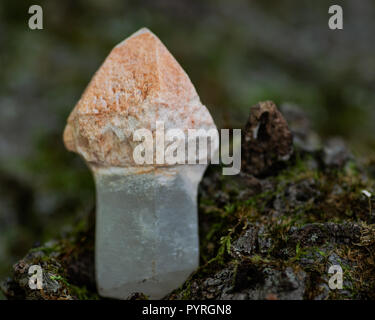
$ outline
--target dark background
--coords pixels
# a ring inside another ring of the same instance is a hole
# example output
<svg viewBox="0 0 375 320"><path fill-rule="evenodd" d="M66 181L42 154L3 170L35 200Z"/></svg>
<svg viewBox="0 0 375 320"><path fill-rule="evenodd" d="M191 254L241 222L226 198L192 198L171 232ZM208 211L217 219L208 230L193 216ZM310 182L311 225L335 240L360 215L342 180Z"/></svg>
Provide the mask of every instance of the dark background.
<svg viewBox="0 0 375 320"><path fill-rule="evenodd" d="M274 0L270 1L191 1L161 0L133 1L95 0L43 1L1 0L0 8L0 277L4 276L10 269L10 265L27 252L33 244L47 240L69 230L70 226L94 205L94 187L90 172L79 157L66 151L62 143L62 134L67 117L94 73L114 46L145 25L160 38L190 76L203 102L209 109L219 127L241 128L246 120L250 106L261 100L274 100L277 104L292 103L307 111L316 130L324 137L339 135L344 137L357 155L373 155L374 138L375 102L375 2L371 0L349 1ZM333 4L341 4L344 11L344 30L333 31L328 28L328 7ZM30 30L28 26L28 7L33 4L42 5L44 15L44 30Z"/></svg>

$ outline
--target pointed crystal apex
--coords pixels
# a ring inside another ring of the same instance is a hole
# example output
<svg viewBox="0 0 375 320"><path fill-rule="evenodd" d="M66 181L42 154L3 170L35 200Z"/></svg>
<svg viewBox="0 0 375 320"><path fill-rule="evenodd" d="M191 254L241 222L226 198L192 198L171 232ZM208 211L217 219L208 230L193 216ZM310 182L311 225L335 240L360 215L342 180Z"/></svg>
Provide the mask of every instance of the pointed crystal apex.
<svg viewBox="0 0 375 320"><path fill-rule="evenodd" d="M171 109L182 108L191 101L200 100L188 76L157 36L146 28L142 28L120 43L113 49L93 78L76 107L76 112L80 115L100 115L112 113L129 113L130 109L135 113L139 110L134 108L147 102L152 105L163 103L168 104ZM149 111L154 111L151 105Z"/></svg>
<svg viewBox="0 0 375 320"><path fill-rule="evenodd" d="M121 42L116 45L115 48L119 47L125 44L125 42L129 39L133 37L136 37L140 35L148 33L149 34L156 37L156 35L147 28L146 27L142 27L142 28L135 32L131 35L125 39Z"/></svg>
<svg viewBox="0 0 375 320"><path fill-rule="evenodd" d="M114 48L94 76L77 104L68 119L64 141L67 148L80 154L89 162L96 163L105 166L129 166L134 165L131 155L133 150L132 135L136 129L147 129L154 132L156 121L162 121L165 125L165 129L178 128L185 132L189 129L207 129L216 128L212 118L205 106L201 104L199 97L188 76L172 55L155 34L146 28L142 28L120 43Z"/></svg>

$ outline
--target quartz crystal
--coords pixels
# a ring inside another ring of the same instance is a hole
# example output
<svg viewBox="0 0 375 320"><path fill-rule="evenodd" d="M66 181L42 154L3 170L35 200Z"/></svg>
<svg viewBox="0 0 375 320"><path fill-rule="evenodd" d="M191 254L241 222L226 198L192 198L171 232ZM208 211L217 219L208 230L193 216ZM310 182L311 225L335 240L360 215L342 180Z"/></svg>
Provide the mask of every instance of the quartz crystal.
<svg viewBox="0 0 375 320"><path fill-rule="evenodd" d="M96 220L96 277L99 294L105 297L125 299L132 293L141 292L152 298L161 298L180 286L198 266L199 252L197 213L197 187L207 164L192 164L184 160L177 165L161 163L154 158L152 163L141 165L134 158L134 150L140 144L133 139L135 131L146 129L156 141L158 136L157 123L162 123L165 131L178 128L186 137L191 129L217 130L212 118L205 106L201 103L198 95L188 76L160 40L147 29L143 28L116 46L93 77L69 117L64 132L64 142L67 149L81 155L92 170L95 178L97 195ZM188 149L187 140L181 139L183 148ZM172 142L166 141L164 151ZM152 145L157 149L158 142Z"/></svg>
<svg viewBox="0 0 375 320"><path fill-rule="evenodd" d="M192 165L179 168L173 167L150 173L136 173L137 169L115 170L99 170L95 175L97 194L96 262L98 288L101 295L116 298L127 298L131 293L141 292L155 299L161 298L173 290L179 287L198 266L199 258L199 249L197 217L197 186L206 167L201 165Z"/></svg>

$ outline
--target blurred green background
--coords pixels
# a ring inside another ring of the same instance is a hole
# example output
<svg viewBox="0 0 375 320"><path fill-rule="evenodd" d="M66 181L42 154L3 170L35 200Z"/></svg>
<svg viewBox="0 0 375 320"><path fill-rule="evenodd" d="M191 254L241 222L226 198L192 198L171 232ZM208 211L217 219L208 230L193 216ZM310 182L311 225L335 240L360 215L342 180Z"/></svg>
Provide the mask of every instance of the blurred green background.
<svg viewBox="0 0 375 320"><path fill-rule="evenodd" d="M67 231L77 218L94 205L94 185L89 171L79 156L67 152L62 143L62 134L66 119L92 76L113 47L141 27L147 26L162 40L189 75L197 90L203 103L207 105L219 127L239 128L244 125L251 106L261 100L274 100L277 104L294 103L307 111L316 130L324 137L339 135L344 137L356 153L369 155L373 153L374 140L375 100L375 4L374 0L348 1L275 0L271 1L235 1L149 0L140 1L90 0L52 0L44 1L2 0L0 4L0 255L0 278L10 271L10 266L33 245ZM344 11L344 30L333 31L328 28L328 7L333 4L341 4ZM33 4L42 5L44 15L44 30L30 30L28 26L28 7Z"/></svg>

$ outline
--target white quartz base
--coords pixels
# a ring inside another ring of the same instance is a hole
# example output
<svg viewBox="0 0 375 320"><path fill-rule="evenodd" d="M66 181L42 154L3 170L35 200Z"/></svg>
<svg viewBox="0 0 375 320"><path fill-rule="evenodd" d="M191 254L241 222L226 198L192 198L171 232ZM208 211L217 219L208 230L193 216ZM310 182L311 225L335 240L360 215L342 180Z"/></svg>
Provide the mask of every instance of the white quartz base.
<svg viewBox="0 0 375 320"><path fill-rule="evenodd" d="M167 168L147 173L141 173L124 176L114 171L110 172L99 171L95 172L97 192L96 251L96 275L98 291L101 296L121 299L125 299L132 293L141 292L153 299L161 298L180 286L199 265L199 249L197 207L197 186L205 169L205 165L193 165L177 168Z"/></svg>

